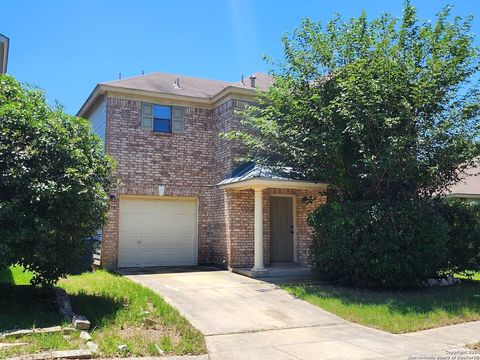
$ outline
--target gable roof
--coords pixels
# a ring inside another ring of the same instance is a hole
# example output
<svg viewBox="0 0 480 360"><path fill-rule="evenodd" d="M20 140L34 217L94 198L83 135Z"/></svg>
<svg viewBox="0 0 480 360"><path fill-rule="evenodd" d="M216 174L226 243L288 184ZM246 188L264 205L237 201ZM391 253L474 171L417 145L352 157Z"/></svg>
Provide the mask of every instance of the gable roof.
<svg viewBox="0 0 480 360"><path fill-rule="evenodd" d="M231 86L248 89L253 89L250 85L250 79L246 78L243 82L231 82L192 77L175 74L157 73L150 74L122 79L108 82L102 84L125 89L131 89L148 91L168 94L172 94L202 98L211 98L227 87ZM265 74L256 73L256 88L265 91L272 82L272 78Z"/></svg>
<svg viewBox="0 0 480 360"><path fill-rule="evenodd" d="M263 73L254 73L256 86L252 88L250 78L246 77L243 82L231 82L219 80L213 80L193 77L175 74L159 73L158 72L98 84L78 112L77 116L84 116L95 102L96 98L99 94L101 89L118 92L140 92L151 95L197 99L209 101L220 94L227 89L243 91L253 96L256 90L267 90L269 86L273 84L273 78L267 74Z"/></svg>

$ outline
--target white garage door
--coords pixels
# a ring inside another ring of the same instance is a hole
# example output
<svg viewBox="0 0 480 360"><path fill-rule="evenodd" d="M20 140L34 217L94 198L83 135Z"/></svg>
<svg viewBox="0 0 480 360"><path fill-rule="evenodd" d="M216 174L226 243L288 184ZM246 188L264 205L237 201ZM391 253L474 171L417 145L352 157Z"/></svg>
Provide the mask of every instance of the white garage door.
<svg viewBox="0 0 480 360"><path fill-rule="evenodd" d="M127 199L120 199L119 260L119 267L179 266L184 265L196 265L197 258L196 241L196 200L144 199Z"/></svg>

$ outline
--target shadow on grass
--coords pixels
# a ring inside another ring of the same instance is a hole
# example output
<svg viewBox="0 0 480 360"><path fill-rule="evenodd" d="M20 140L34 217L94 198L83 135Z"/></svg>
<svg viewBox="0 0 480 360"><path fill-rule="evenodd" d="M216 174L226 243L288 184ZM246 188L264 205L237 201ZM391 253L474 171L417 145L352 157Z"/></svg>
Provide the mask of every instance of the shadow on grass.
<svg viewBox="0 0 480 360"><path fill-rule="evenodd" d="M121 300L109 297L104 297L81 292L73 295L69 295L70 297L72 308L75 313L85 316L90 321L92 328L101 328L110 324L115 318L119 310L123 309L125 306Z"/></svg>
<svg viewBox="0 0 480 360"><path fill-rule="evenodd" d="M376 289L359 289L347 287L325 285L317 286L303 286L301 292L296 294L300 297L307 295L314 295L324 298L334 298L339 300L345 305L368 306L376 306L374 305L386 306L390 312L404 314L419 313L417 314L428 313L438 310L442 310L453 315L461 315L467 312L472 312L480 314L480 281L476 280L464 280L462 284L452 285L453 286L413 289L384 290Z"/></svg>
<svg viewBox="0 0 480 360"><path fill-rule="evenodd" d="M60 325L62 322L62 318L58 312L55 302L55 295L52 289L41 289L33 287L29 285L22 285L0 284L0 332L8 330L21 329L27 329L35 327L42 327Z"/></svg>
<svg viewBox="0 0 480 360"><path fill-rule="evenodd" d="M61 325L65 322L63 318L59 313L54 292L52 289L48 289L36 288L29 285L14 285L1 283L0 286L0 332L8 331L18 329L28 329ZM123 307L123 304L113 299L94 295L84 294L78 294L71 297L72 304L74 312L85 316L89 319L93 326L99 326L114 317L116 312Z"/></svg>
<svg viewBox="0 0 480 360"><path fill-rule="evenodd" d="M0 283L13 284L14 284L14 280L12 272L10 268L0 268Z"/></svg>

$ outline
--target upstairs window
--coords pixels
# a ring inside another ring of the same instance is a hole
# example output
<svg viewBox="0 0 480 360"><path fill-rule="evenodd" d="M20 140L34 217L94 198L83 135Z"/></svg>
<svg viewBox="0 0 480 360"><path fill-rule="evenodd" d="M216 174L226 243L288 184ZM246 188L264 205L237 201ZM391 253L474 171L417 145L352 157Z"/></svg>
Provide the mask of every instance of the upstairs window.
<svg viewBox="0 0 480 360"><path fill-rule="evenodd" d="M158 105L153 105L153 132L162 132L167 133L171 132L171 107Z"/></svg>
<svg viewBox="0 0 480 360"><path fill-rule="evenodd" d="M184 131L184 108L176 106L168 106L156 104L142 103L142 112L141 129L155 132L168 133L174 132L175 133Z"/></svg>

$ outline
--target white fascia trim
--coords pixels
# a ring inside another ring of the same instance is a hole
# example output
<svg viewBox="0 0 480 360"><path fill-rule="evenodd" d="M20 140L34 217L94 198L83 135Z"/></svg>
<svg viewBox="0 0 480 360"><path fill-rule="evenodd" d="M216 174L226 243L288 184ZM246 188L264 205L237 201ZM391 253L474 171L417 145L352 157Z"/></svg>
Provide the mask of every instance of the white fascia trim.
<svg viewBox="0 0 480 360"><path fill-rule="evenodd" d="M227 184L218 185L220 189L232 189L239 190L254 189L277 188L289 189L318 190L325 190L329 184L321 183L317 183L309 182L298 180L280 180L276 179L256 178L249 179Z"/></svg>
<svg viewBox="0 0 480 360"><path fill-rule="evenodd" d="M118 96L122 94L128 95L137 99L143 99L147 98L151 100L156 99L159 101L166 100L178 103L179 105L186 104L212 109L216 106L218 106L220 102L230 95L236 95L240 96L244 99L250 100L254 100L257 94L255 89L244 89L233 86L228 86L217 94L210 98L202 98L190 96L178 95L166 93L113 86L105 84L97 84L96 86L76 115L84 118L89 112L91 107L95 102L97 97L106 93L106 92L113 93Z"/></svg>

